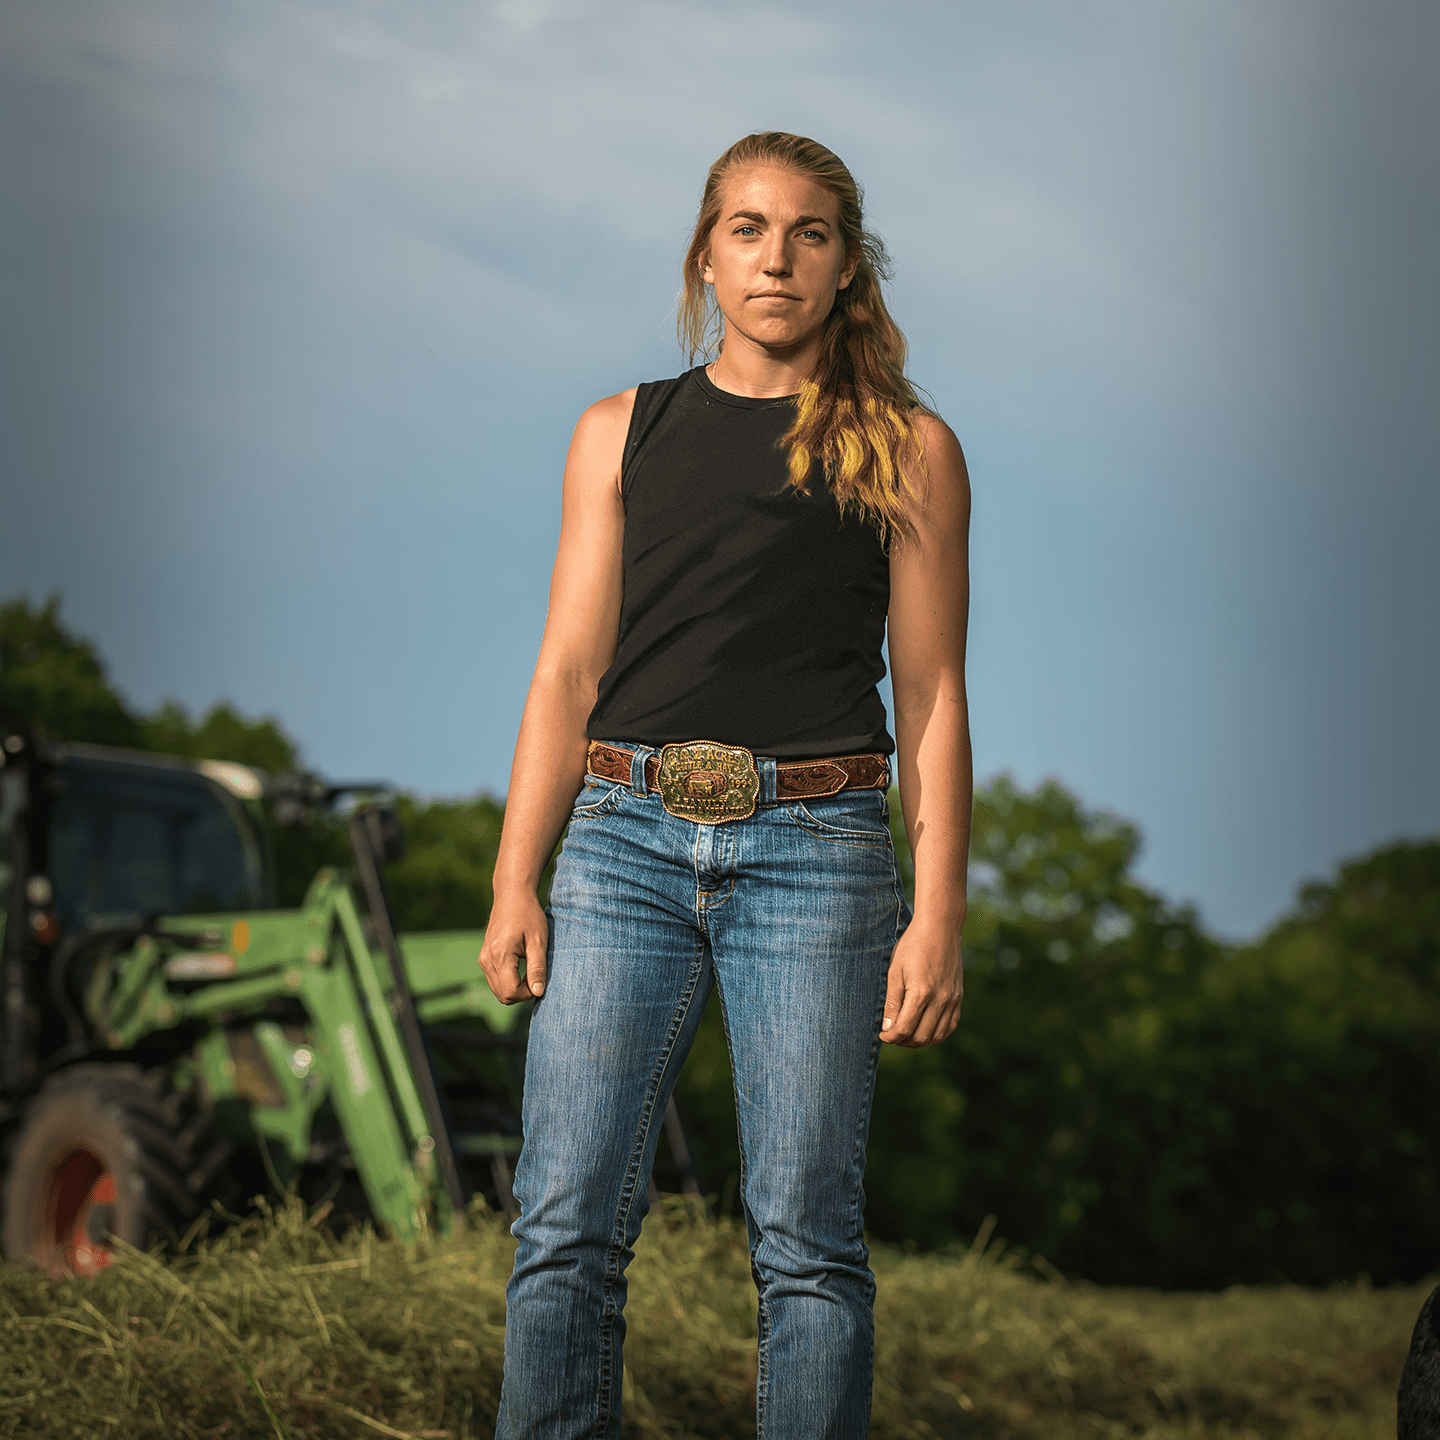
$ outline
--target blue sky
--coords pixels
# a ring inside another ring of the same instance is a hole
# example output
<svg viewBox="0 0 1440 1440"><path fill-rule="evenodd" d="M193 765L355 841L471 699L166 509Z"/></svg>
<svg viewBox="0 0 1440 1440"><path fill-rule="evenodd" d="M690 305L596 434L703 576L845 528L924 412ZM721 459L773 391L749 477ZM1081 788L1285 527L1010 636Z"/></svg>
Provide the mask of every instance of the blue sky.
<svg viewBox="0 0 1440 1440"><path fill-rule="evenodd" d="M1144 829L1143 876L1229 934L1251 933L1285 906L1299 881L1393 836L1440 831L1436 397L1440 394L1439 9L1391 0L1039 0L1035 3L752 4L257 0L11 0L0 13L2 153L0 593L65 593L69 622L98 641L130 698L277 713L326 774L383 774L427 794L500 793L543 618L564 450L576 415L593 398L681 368L673 333L679 262L706 165L740 133L778 127L816 135L851 164L895 261L894 310L913 342L913 371L965 443L975 487L972 695L978 773L1057 778Z"/></svg>

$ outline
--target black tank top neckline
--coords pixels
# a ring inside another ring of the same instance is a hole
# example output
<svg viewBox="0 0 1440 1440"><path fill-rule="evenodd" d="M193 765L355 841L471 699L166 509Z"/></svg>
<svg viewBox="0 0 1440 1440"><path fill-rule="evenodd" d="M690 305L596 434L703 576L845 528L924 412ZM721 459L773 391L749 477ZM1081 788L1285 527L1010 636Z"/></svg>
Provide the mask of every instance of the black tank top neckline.
<svg viewBox="0 0 1440 1440"><path fill-rule="evenodd" d="M782 439L794 418L794 397L747 397L722 391L697 367L680 376L638 386L622 463L621 492L625 510L622 606L616 655L600 684L587 729L588 738L651 746L702 738L746 747L759 755L791 759L894 750L877 686L885 671L882 655L889 596L889 558L871 526L853 514L842 515L817 465L806 495L790 485Z"/></svg>
<svg viewBox="0 0 1440 1440"><path fill-rule="evenodd" d="M723 389L715 384L708 374L708 367L702 365L689 372L704 391L714 400L740 408L759 409L780 405L792 405L799 394L773 397L755 397L740 395Z"/></svg>

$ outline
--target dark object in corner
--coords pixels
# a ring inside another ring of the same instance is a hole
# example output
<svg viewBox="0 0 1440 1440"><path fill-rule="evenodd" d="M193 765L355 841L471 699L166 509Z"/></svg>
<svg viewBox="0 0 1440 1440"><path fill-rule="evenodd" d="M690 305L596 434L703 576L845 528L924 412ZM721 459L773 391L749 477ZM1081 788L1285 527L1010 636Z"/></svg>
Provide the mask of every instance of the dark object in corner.
<svg viewBox="0 0 1440 1440"><path fill-rule="evenodd" d="M1397 1401L1397 1440L1440 1440L1440 1286L1426 1300L1417 1321L1410 1349L1402 1372Z"/></svg>

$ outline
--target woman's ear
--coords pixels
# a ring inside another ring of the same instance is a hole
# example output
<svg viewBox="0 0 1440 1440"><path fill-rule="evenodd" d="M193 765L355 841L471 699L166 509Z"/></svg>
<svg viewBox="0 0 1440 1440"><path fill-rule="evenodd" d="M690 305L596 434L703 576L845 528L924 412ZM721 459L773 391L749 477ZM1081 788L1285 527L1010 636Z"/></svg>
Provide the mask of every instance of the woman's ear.
<svg viewBox="0 0 1440 1440"><path fill-rule="evenodd" d="M708 250L699 258L698 267L702 281L713 286L714 280L713 270L710 261L710 254Z"/></svg>
<svg viewBox="0 0 1440 1440"><path fill-rule="evenodd" d="M837 283L837 289L843 290L851 283L858 268L860 258L857 254L853 259L847 259L843 265Z"/></svg>

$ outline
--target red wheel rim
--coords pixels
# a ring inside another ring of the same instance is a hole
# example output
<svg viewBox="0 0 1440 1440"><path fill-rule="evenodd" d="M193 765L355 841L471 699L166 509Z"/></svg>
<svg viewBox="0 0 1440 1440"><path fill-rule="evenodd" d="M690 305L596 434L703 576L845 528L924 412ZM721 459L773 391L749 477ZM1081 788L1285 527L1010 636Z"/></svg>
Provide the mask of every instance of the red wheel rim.
<svg viewBox="0 0 1440 1440"><path fill-rule="evenodd" d="M93 1211L100 1206L113 1207L116 1197L114 1177L101 1160L90 1151L82 1149L70 1153L55 1170L47 1199L43 1238L44 1259L51 1268L62 1268L77 1276L94 1275L111 1263L114 1257L109 1245L92 1239L89 1230ZM101 1228L107 1230L113 1225L113 1216Z"/></svg>

